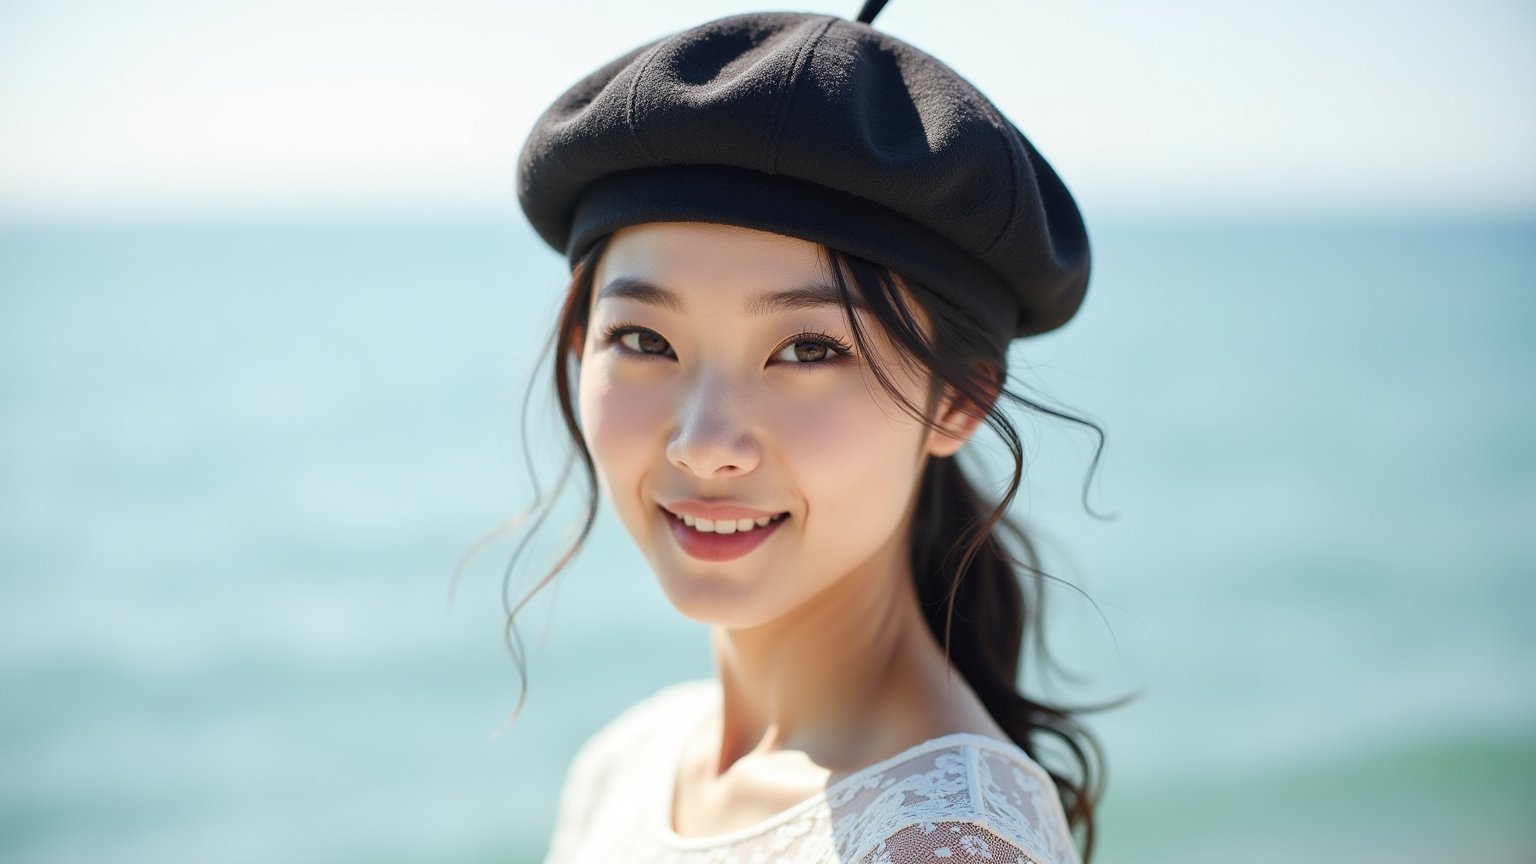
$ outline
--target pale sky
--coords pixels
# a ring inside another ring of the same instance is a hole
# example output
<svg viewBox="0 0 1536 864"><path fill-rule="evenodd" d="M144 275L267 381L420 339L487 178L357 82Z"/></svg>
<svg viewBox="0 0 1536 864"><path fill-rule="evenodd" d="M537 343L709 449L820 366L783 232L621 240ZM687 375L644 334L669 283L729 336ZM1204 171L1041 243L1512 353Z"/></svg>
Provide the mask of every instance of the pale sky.
<svg viewBox="0 0 1536 864"><path fill-rule="evenodd" d="M208 0L0 0L0 219L390 214L502 214L515 212L514 167L519 147L539 112L578 77L639 43L711 18L775 6L737 0L620 0L387 2ZM1536 214L1536 4L1526 0L1300 0L1265 4L1210 0L1158 4L1137 0L892 0L876 25L946 61L991 97L1055 165L1087 210L1112 213L1409 215ZM787 6L852 17L860 0Z"/></svg>

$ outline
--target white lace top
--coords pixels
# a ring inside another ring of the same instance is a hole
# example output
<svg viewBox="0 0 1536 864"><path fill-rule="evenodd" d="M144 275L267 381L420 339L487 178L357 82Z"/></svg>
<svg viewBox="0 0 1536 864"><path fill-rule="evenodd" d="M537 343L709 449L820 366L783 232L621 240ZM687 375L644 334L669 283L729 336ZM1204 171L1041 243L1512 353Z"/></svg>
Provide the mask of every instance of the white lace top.
<svg viewBox="0 0 1536 864"><path fill-rule="evenodd" d="M707 679L668 686L619 715L581 747L567 775L546 864L915 864L919 862L999 862L1003 864L1080 864L1055 788L1047 774L1017 746L981 735L962 733L932 739L833 783L816 795L752 827L708 837L684 837L671 830L671 804L684 744L721 699L718 681Z"/></svg>

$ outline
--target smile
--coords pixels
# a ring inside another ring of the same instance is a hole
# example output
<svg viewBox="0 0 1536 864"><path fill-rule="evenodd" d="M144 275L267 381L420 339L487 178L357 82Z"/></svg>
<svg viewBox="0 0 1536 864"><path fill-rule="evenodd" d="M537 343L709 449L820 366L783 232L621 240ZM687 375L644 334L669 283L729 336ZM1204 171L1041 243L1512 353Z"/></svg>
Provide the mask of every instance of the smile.
<svg viewBox="0 0 1536 864"><path fill-rule="evenodd" d="M745 518L733 520L729 519L714 520L683 514L671 514L682 521L684 525L703 533L713 533L721 535L728 535L736 533L745 533L768 525L783 518L788 514L780 514L752 519Z"/></svg>
<svg viewBox="0 0 1536 864"><path fill-rule="evenodd" d="M775 533L788 517L788 513L752 517L712 519L688 514L679 514L662 507L673 538L683 552L696 560L712 562L728 561L745 555L755 549Z"/></svg>

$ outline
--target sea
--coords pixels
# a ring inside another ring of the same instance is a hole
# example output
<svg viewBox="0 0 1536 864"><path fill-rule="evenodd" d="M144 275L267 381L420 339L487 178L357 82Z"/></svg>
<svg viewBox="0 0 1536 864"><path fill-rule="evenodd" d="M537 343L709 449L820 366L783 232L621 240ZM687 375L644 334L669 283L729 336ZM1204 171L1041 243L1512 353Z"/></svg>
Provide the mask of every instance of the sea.
<svg viewBox="0 0 1536 864"><path fill-rule="evenodd" d="M513 216L15 223L0 224L0 859L10 864L223 862L523 864L542 860L569 760L584 740L625 707L671 682L713 675L705 628L675 612L608 511L576 561L506 621L571 535L581 496L567 496L513 567L527 507L559 478L561 435L540 364L564 280L563 262ZM1044 634L1060 673L1025 672L1024 687L1065 704L1127 703L1083 716L1106 753L1096 863L1536 863L1536 218L1125 218L1089 224L1097 257L1082 312L1061 330L1014 346L1015 385L1100 426L1107 437L1096 471L1094 432L1034 411L1017 410L1029 467L1014 513L1039 540L1049 574ZM979 471L1000 451L984 440L973 449Z"/></svg>

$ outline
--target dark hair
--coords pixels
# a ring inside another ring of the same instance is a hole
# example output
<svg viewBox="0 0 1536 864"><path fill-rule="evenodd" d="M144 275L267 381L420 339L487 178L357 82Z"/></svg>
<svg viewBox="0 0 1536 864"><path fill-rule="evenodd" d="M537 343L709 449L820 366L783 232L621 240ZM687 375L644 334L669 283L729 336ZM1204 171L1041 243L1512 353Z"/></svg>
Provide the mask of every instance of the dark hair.
<svg viewBox="0 0 1536 864"><path fill-rule="evenodd" d="M884 267L843 252L823 247L860 355L869 356L869 337L853 310L858 300L884 329L903 361L930 374L929 403L920 407L907 398L879 364L870 364L877 381L910 416L933 428L932 411L945 387L972 416L981 419L1003 441L1014 467L1004 492L992 503L974 487L954 457L930 457L919 481L910 553L918 596L930 630L999 726L1051 775L1071 828L1079 834L1084 862L1091 859L1095 835L1095 809L1103 793L1103 756L1098 741L1073 714L1115 707L1125 701L1071 708L1030 699L1017 690L1025 635L1030 630L1043 672L1056 666L1046 647L1043 630L1044 580L1061 581L1041 571L1034 543L1006 513L1023 480L1024 451L1019 435L1001 408L1007 402L1087 427L1097 435L1097 444L1084 485L1084 494L1104 448L1104 432L1096 423L1034 401L1007 387L1006 349L978 325L943 303L924 303L920 289L906 295L897 277ZM586 500L577 536L540 580L516 605L506 604L506 637L522 678L516 717L526 696L526 671L515 623L517 612L576 556L592 529L598 508L597 478L576 417L573 385L597 264L610 238L603 237L578 260L545 359L552 360L554 391L572 449L549 497L535 490L534 518L507 567L508 578L575 468L580 468ZM1049 738L1064 746L1070 762L1065 772L1051 766L1040 745ZM927 333L912 303L927 314ZM952 627L956 615L967 626Z"/></svg>

